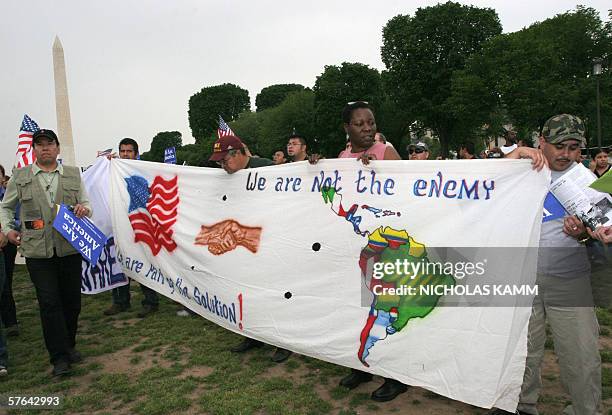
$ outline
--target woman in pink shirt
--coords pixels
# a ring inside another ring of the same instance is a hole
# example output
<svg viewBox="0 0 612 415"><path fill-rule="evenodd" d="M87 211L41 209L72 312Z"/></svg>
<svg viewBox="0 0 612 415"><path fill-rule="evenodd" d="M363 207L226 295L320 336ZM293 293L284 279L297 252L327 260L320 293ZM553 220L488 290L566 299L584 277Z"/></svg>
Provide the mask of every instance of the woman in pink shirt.
<svg viewBox="0 0 612 415"><path fill-rule="evenodd" d="M366 164L371 160L402 160L395 148L374 140L377 131L375 119L372 107L367 102L361 101L348 104L343 110L342 115L345 131L350 142L350 146L339 154L338 158L355 158L360 159Z"/></svg>
<svg viewBox="0 0 612 415"><path fill-rule="evenodd" d="M342 113L344 126L350 145L339 154L338 158L355 158L360 160L366 165L372 160L402 160L394 148L374 139L377 131L373 110L367 102L359 101L347 104ZM384 377L384 383L372 393L371 399L380 402L390 401L400 394L406 392L407 386L396 380ZM372 381L372 374L355 369L351 369L351 373L340 380L340 385L349 389L354 389L362 383Z"/></svg>

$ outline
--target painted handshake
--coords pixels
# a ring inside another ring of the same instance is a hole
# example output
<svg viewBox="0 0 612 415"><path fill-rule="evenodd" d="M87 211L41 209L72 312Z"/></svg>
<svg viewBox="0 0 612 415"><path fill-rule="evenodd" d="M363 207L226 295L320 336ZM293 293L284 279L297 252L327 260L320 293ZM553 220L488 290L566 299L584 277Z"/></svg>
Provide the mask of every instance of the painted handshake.
<svg viewBox="0 0 612 415"><path fill-rule="evenodd" d="M255 254L259 247L259 242L262 230L262 227L249 227L242 225L233 219L228 219L209 226L202 225L199 233L195 239L195 245L201 245L208 246L208 251L215 255L221 255L234 249L238 246L242 246Z"/></svg>

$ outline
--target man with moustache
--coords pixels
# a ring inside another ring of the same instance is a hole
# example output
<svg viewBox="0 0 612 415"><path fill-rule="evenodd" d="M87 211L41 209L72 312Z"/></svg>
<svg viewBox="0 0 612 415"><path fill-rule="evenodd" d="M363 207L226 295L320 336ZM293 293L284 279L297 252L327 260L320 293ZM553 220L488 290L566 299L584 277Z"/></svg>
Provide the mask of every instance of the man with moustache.
<svg viewBox="0 0 612 415"><path fill-rule="evenodd" d="M92 210L77 167L60 165L57 160L60 150L58 138L52 130L41 129L33 134L33 148L37 159L35 163L15 171L9 182L0 210L2 228L10 242L18 246L26 261L27 268L36 291L45 342L53 367L52 376L69 375L72 365L82 360L80 353L75 348L78 319L81 308L81 256L53 227L57 204L72 206L76 217L91 216ZM18 203L20 203L21 233L15 229L14 217Z"/></svg>
<svg viewBox="0 0 612 415"><path fill-rule="evenodd" d="M567 406L562 414L597 414L601 396L601 363L598 347L599 328L593 305L590 277L590 266L585 246L578 242L587 233L584 224L575 216L567 216L562 219L552 220L542 224L538 256L537 284L539 293L534 299L528 331L528 350L523 383L519 399L518 414L538 415L537 404L541 386L540 367L543 359L546 337L546 321L550 325L554 342L554 349L559 361L562 383L571 398L571 405ZM541 150L551 169L553 182L577 165L575 161L586 141L584 123L576 115L562 114L549 118L544 125L539 142ZM508 158L520 158L519 151L535 151L524 146L508 154ZM491 414L509 414L504 411L496 410Z"/></svg>

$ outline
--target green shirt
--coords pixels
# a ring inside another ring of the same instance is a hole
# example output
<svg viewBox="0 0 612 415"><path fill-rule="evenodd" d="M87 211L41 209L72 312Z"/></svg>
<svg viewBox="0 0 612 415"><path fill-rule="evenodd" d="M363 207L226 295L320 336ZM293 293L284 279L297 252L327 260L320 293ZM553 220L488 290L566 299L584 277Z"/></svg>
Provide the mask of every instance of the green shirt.
<svg viewBox="0 0 612 415"><path fill-rule="evenodd" d="M271 166L275 163L271 160L266 158L250 157L246 167L244 168L255 168L260 167Z"/></svg>

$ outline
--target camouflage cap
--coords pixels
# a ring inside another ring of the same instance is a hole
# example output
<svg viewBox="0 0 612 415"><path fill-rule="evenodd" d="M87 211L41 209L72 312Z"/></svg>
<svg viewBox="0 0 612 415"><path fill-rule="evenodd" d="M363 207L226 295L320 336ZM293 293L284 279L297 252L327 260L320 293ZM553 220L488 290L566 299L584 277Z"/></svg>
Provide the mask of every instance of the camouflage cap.
<svg viewBox="0 0 612 415"><path fill-rule="evenodd" d="M583 122L579 117L568 114L562 114L551 117L546 121L542 130L542 136L548 143L557 144L573 139L579 141L582 146L586 146L585 127Z"/></svg>

